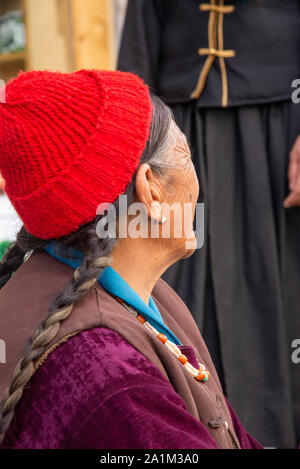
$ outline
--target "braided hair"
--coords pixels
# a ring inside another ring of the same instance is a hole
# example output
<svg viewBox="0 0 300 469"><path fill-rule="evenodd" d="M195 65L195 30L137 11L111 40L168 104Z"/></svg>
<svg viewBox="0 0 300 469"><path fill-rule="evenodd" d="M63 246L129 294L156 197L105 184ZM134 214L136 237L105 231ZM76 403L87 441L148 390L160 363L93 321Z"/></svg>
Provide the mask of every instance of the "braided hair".
<svg viewBox="0 0 300 469"><path fill-rule="evenodd" d="M35 371L35 365L43 354L47 345L54 339L60 328L61 322L68 318L71 314L75 305L94 287L100 274L111 262L111 253L116 240L109 237L101 240L97 235L96 230L97 224L103 215L99 215L91 222L83 226L73 234L59 239L59 244L63 247L69 247L79 250L83 253L83 260L81 264L74 272L73 276L67 283L62 293L51 303L46 317L40 322L31 338L26 343L23 357L16 366L10 384L0 405L0 446L14 416L15 409L22 396L25 387L28 383ZM163 160L163 155L168 144L169 129L173 118L171 111L158 97L151 95L152 104L154 109L151 126L149 139L141 159L140 164L147 162L154 171L161 175L162 171L166 166ZM41 251L50 241L37 238L28 233L24 227L22 227L15 242L3 257L0 266L0 289L7 283L12 275L24 261L30 253ZM129 204L133 201L135 193L135 174L125 192ZM119 198L114 204L117 215L119 206Z"/></svg>

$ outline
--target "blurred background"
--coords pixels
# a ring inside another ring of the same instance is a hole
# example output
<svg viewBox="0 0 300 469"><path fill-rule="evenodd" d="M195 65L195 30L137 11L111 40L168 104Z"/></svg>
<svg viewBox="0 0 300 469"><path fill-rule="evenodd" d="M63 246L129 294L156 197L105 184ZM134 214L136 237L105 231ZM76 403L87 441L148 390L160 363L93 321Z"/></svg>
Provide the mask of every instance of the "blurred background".
<svg viewBox="0 0 300 469"><path fill-rule="evenodd" d="M126 9L127 0L0 0L0 79L6 82L18 74L20 70L43 69L58 70L64 72L69 72L84 68L112 69L116 67L117 56ZM8 242L13 240L20 226L20 222L4 191L4 182L0 174L0 258Z"/></svg>

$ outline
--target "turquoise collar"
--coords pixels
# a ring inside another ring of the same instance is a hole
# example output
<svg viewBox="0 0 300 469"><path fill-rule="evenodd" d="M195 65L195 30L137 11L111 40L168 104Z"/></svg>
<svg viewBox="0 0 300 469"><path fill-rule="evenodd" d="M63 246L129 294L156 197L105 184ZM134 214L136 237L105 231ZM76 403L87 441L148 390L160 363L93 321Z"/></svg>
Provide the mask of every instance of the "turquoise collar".
<svg viewBox="0 0 300 469"><path fill-rule="evenodd" d="M164 323L161 315L152 297L150 297L148 306L140 297L127 283L112 267L106 267L98 279L98 280L102 287L110 293L118 297L138 311L160 332L165 334L168 338L171 341L177 345L181 345L180 341ZM44 248L49 255L75 269L79 267L82 261L82 252L69 248L63 252L67 257L62 256L62 248L56 242L52 242Z"/></svg>

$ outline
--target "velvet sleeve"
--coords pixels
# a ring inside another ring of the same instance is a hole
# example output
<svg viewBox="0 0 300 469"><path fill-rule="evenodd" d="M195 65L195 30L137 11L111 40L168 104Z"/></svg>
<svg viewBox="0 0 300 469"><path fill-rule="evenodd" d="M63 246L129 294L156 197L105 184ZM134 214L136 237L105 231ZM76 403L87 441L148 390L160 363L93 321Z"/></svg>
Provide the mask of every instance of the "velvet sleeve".
<svg viewBox="0 0 300 469"><path fill-rule="evenodd" d="M160 47L163 24L163 0L128 0L127 11L120 48L117 69L124 71L130 71L135 73L142 77L154 92L157 88L157 81L160 56Z"/></svg>
<svg viewBox="0 0 300 469"><path fill-rule="evenodd" d="M89 416L75 442L76 448L119 449L218 449L215 442L203 424L202 424L188 413L182 400L173 390L171 386L157 383L151 385L146 378L145 384L132 385L110 396Z"/></svg>

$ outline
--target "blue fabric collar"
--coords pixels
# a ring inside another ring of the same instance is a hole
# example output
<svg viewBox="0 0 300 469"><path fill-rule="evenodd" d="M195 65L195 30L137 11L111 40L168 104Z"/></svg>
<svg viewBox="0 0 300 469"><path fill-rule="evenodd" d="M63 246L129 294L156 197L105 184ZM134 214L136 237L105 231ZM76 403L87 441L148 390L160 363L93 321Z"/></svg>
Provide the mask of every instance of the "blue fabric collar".
<svg viewBox="0 0 300 469"><path fill-rule="evenodd" d="M181 345L180 341L164 323L160 313L152 297L150 295L149 304L148 306L140 297L127 283L112 267L106 267L98 279L98 280L103 288L112 294L118 297L137 310L160 332L165 334L169 340L178 345ZM44 248L49 255L75 269L79 267L82 261L82 252L70 248L62 252L62 247L53 241Z"/></svg>

